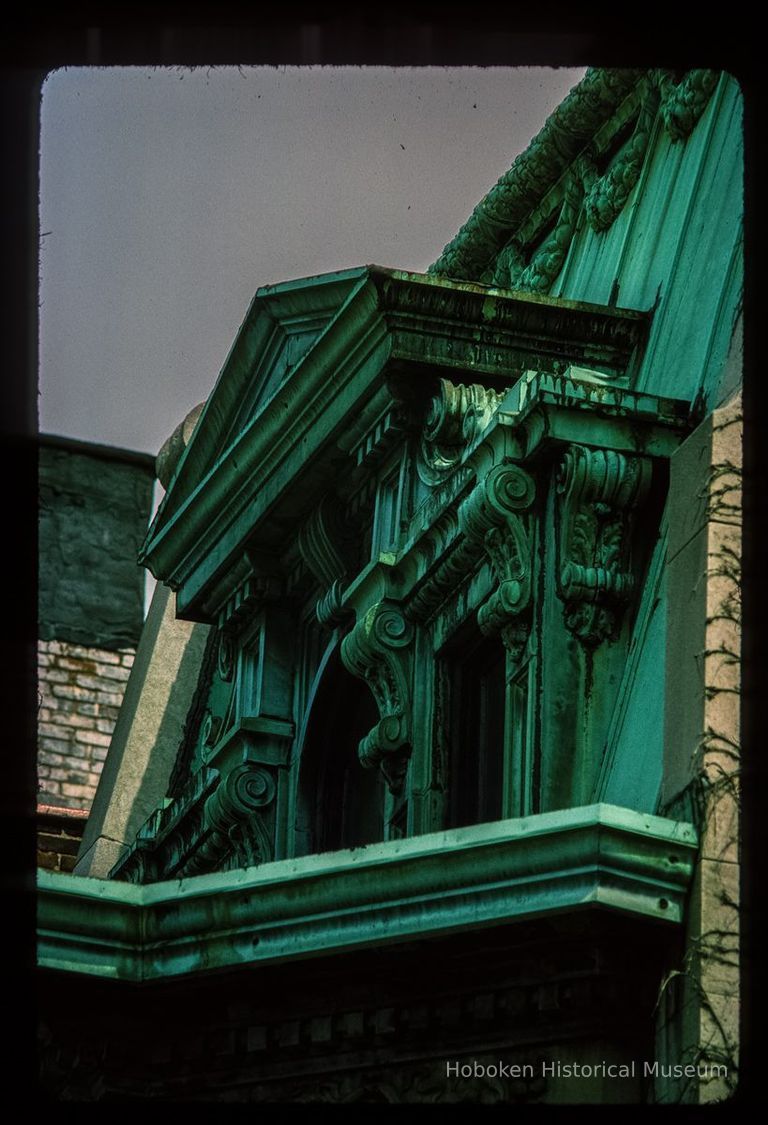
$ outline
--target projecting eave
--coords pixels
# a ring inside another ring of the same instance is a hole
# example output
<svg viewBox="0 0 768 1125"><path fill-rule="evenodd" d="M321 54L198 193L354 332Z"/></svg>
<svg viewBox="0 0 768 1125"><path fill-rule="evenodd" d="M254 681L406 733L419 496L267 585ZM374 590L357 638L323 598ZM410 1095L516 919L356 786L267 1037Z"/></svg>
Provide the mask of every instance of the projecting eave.
<svg viewBox="0 0 768 1125"><path fill-rule="evenodd" d="M432 939L462 931L587 909L616 911L636 917L638 924L681 924L696 851L696 833L691 825L608 805L592 806L446 831L352 850L280 861L252 868L142 886L39 872L39 965L44 968L136 981L153 981L383 946L415 938Z"/></svg>
<svg viewBox="0 0 768 1125"><path fill-rule="evenodd" d="M388 376L396 374L402 387L433 384L437 372L461 382L485 380L511 386L525 369L552 370L581 363L623 380L635 365L647 334L648 314L371 266L260 289L216 386L207 403L144 545L141 562L176 591L179 614L207 621L206 597L236 563L246 544L266 553L279 550L328 484L344 468L346 452L391 400Z"/></svg>

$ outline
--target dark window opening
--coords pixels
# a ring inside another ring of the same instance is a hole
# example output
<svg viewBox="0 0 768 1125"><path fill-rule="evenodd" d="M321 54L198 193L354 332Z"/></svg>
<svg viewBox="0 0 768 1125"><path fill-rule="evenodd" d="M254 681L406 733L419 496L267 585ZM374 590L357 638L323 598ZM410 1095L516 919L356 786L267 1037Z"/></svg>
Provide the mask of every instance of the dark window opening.
<svg viewBox="0 0 768 1125"><path fill-rule="evenodd" d="M367 685L346 671L336 650L331 657L325 669L313 703L303 747L297 825L299 855L351 848L379 841L383 838L384 794L381 770L363 767L358 757L358 743L379 720L377 707Z"/></svg>
<svg viewBox="0 0 768 1125"><path fill-rule="evenodd" d="M468 653L455 656L449 665L450 687L450 726L448 744L448 823L451 828L502 819L503 813L504 745L505 711L505 649L500 639L495 638L479 644Z"/></svg>

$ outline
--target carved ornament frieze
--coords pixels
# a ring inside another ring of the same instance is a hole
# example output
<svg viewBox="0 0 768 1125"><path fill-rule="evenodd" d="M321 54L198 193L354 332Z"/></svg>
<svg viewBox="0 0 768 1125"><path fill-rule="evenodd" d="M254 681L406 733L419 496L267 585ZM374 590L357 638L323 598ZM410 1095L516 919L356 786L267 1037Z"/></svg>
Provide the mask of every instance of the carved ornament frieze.
<svg viewBox="0 0 768 1125"><path fill-rule="evenodd" d="M661 72L658 79L662 95L661 116L665 128L673 142L683 141L689 136L705 109L720 77L720 72L706 69L694 69L687 72L679 83L675 84L670 75Z"/></svg>
<svg viewBox="0 0 768 1125"><path fill-rule="evenodd" d="M635 582L630 565L633 513L646 497L651 483L652 467L649 458L629 456L615 451L571 445L564 454L557 476L558 516L556 523L558 554L556 569L557 591L564 605L566 627L587 647L593 648L616 636L623 611L634 591Z"/></svg>
<svg viewBox="0 0 768 1125"><path fill-rule="evenodd" d="M570 175L559 214L552 232L534 252L529 264L516 277L510 278L510 286L518 290L539 293L547 293L560 272L572 242L584 197L584 176L582 164L580 161Z"/></svg>
<svg viewBox="0 0 768 1125"><path fill-rule="evenodd" d="M473 280L480 278L494 257L516 231L594 134L611 116L644 75L640 69L589 69L586 76L548 120L545 126L481 202L429 271L435 275Z"/></svg>
<svg viewBox="0 0 768 1125"><path fill-rule="evenodd" d="M643 98L633 132L629 140L602 176L598 176L592 167L585 163L585 185L587 192L584 202L584 209L587 220L592 229L597 232L608 229L621 212L638 180L644 163L659 106L659 94L655 83L649 83Z"/></svg>
<svg viewBox="0 0 768 1125"><path fill-rule="evenodd" d="M600 176L595 166L596 154L589 145L581 152L568 173L563 201L553 229L538 246L527 250L521 240L521 228L510 223L507 242L498 250L495 261L487 269L491 284L538 293L547 293L563 267L575 233L582 210L591 228L596 232L607 230L622 211L639 179L658 119L673 142L683 141L689 136L704 111L720 77L717 71L697 69L689 71L677 83L669 72L657 70L648 73L631 137ZM503 177L473 216L483 226L480 213L504 182ZM433 269L440 274L452 274L443 264L451 245ZM454 276L482 277L484 270L478 273L461 272ZM472 219L453 243L472 226ZM451 260L463 258L454 250Z"/></svg>
<svg viewBox="0 0 768 1125"><path fill-rule="evenodd" d="M483 551L482 543L462 537L457 534L456 541L444 554L436 565L430 569L409 595L407 602L407 612L409 619L421 623L427 622L432 616L461 586L474 571Z"/></svg>

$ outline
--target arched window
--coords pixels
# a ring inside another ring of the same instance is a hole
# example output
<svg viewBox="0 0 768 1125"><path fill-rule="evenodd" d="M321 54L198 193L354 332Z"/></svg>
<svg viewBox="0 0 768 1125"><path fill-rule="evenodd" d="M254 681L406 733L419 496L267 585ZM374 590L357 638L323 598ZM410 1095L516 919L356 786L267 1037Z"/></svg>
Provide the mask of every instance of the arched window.
<svg viewBox="0 0 768 1125"><path fill-rule="evenodd" d="M309 854L355 847L383 840L384 785L380 770L366 768L360 763L357 752L358 744L380 718L368 685L350 674L342 665L337 644L322 662L317 678L302 741L296 823L296 855Z"/></svg>

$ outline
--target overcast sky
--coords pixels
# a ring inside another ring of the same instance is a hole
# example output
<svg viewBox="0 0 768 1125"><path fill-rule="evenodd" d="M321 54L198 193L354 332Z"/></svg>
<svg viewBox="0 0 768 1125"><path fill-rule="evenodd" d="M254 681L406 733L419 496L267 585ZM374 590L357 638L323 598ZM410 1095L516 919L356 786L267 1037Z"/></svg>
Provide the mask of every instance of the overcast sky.
<svg viewBox="0 0 768 1125"><path fill-rule="evenodd" d="M54 72L44 84L41 117L41 195L40 430L155 453L187 411L209 394L257 286L367 263L424 271L585 71L543 68L232 67L187 69L128 68L68 68Z"/></svg>

